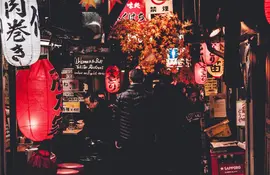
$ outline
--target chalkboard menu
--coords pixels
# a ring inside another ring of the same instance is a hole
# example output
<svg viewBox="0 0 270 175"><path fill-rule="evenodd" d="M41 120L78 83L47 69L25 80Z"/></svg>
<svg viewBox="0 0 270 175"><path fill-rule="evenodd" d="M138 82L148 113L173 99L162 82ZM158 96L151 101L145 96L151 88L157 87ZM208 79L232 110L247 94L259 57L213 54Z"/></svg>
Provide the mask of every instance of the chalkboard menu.
<svg viewBox="0 0 270 175"><path fill-rule="evenodd" d="M75 64L74 70L74 75L81 76L90 76L101 75L105 75L105 67L104 63L105 61L105 57L101 56L89 55L79 55L81 56L77 56L74 58Z"/></svg>

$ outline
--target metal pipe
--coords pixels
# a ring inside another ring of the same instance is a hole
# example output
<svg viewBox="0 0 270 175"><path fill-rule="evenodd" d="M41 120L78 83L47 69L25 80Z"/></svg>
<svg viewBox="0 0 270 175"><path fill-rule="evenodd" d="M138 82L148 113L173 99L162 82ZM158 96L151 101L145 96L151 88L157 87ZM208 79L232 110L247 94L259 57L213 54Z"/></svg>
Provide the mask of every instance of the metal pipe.
<svg viewBox="0 0 270 175"><path fill-rule="evenodd" d="M17 175L16 171L17 153L17 129L16 110L16 68L13 66L9 65L8 69L9 77L9 88L10 106L10 144L11 162L11 167L12 175Z"/></svg>
<svg viewBox="0 0 270 175"><path fill-rule="evenodd" d="M194 20L196 24L198 22L197 19L197 13L196 0L193 0L194 16Z"/></svg>
<svg viewBox="0 0 270 175"><path fill-rule="evenodd" d="M182 21L186 20L185 19L185 8L184 7L185 3L183 2L186 0L182 0Z"/></svg>
<svg viewBox="0 0 270 175"><path fill-rule="evenodd" d="M0 100L1 98L0 105L0 118L1 116L0 123L0 160L0 175L6 175L6 149L5 145L6 141L6 116L4 111L5 109L4 100L3 89L4 85L3 80L3 64L2 49L1 45L2 47L1 41L0 44L0 81ZM0 36L0 40L1 40L1 34Z"/></svg>

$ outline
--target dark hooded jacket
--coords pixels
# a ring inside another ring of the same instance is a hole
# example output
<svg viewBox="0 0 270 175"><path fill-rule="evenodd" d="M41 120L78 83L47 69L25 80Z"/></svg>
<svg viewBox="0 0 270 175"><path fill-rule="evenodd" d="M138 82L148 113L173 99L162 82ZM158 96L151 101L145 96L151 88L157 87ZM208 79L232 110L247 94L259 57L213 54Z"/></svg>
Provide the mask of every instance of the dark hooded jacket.
<svg viewBox="0 0 270 175"><path fill-rule="evenodd" d="M116 140L123 144L127 143L138 144L144 144L147 142L151 142L152 136L151 127L152 129L151 122L152 118L151 111L151 101L150 103L151 98L149 94L145 90L144 86L141 84L131 84L126 91L120 93L116 100L115 108L116 106L115 115L115 126Z"/></svg>

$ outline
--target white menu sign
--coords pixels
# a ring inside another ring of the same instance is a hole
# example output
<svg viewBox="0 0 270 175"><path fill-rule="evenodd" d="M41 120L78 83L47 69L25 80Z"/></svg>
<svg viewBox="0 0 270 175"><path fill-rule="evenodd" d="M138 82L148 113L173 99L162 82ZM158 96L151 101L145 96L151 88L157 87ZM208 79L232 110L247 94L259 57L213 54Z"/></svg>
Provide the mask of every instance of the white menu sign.
<svg viewBox="0 0 270 175"><path fill-rule="evenodd" d="M240 100L236 102L236 117L237 123L236 121L237 126L245 126L246 110L246 101L244 100Z"/></svg>

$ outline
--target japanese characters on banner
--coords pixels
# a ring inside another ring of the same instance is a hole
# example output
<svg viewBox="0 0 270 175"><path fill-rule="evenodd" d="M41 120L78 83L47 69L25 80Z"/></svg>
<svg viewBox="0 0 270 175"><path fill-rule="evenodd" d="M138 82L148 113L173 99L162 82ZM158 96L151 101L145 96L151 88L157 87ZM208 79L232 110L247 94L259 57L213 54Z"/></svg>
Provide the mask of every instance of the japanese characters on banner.
<svg viewBox="0 0 270 175"><path fill-rule="evenodd" d="M207 47L206 43L201 43L200 46L200 60L204 62L205 64L209 66L210 65L211 65L215 64L218 60L219 57L216 55L210 52L209 51ZM212 43L212 48L217 49L215 50L220 50L220 43Z"/></svg>
<svg viewBox="0 0 270 175"><path fill-rule="evenodd" d="M169 48L167 54L168 52L167 56L166 65L167 68L176 67L180 68L183 67L190 67L191 65L191 60L189 59L183 58L179 58L179 55L182 53L179 53L179 49L177 48ZM182 48L183 50L186 48Z"/></svg>
<svg viewBox="0 0 270 175"><path fill-rule="evenodd" d="M197 63L196 63L194 68L195 82L198 84L205 84L207 80L207 68L206 64L202 63L204 62L199 62Z"/></svg>
<svg viewBox="0 0 270 175"><path fill-rule="evenodd" d="M38 8L36 0L0 0L0 29L3 51L3 53L8 63L14 66L26 66L31 65L36 62L39 58L40 52L40 35L38 19L39 20L38 12Z"/></svg>
<svg viewBox="0 0 270 175"><path fill-rule="evenodd" d="M147 0L146 3L146 15L147 19L151 20L154 16L158 14L162 14L166 13L173 12L173 0Z"/></svg>
<svg viewBox="0 0 270 175"><path fill-rule="evenodd" d="M118 18L118 20L125 19L136 20L134 21L142 22L146 20L145 14L146 16L145 4L145 0L128 0L128 3L127 1L126 5L120 14ZM111 11L115 3L115 1L111 0L109 4L109 7L110 11Z"/></svg>
<svg viewBox="0 0 270 175"><path fill-rule="evenodd" d="M222 58L218 58L218 61L214 64L210 66L208 66L208 73L214 77L218 78L222 76L224 72L224 59Z"/></svg>
<svg viewBox="0 0 270 175"><path fill-rule="evenodd" d="M117 93L120 89L120 70L117 66L113 65L115 66L110 66L106 69L105 78L105 82L106 90L110 93Z"/></svg>
<svg viewBox="0 0 270 175"><path fill-rule="evenodd" d="M236 116L237 126L245 126L246 112L246 101L244 100L240 100L236 102Z"/></svg>

